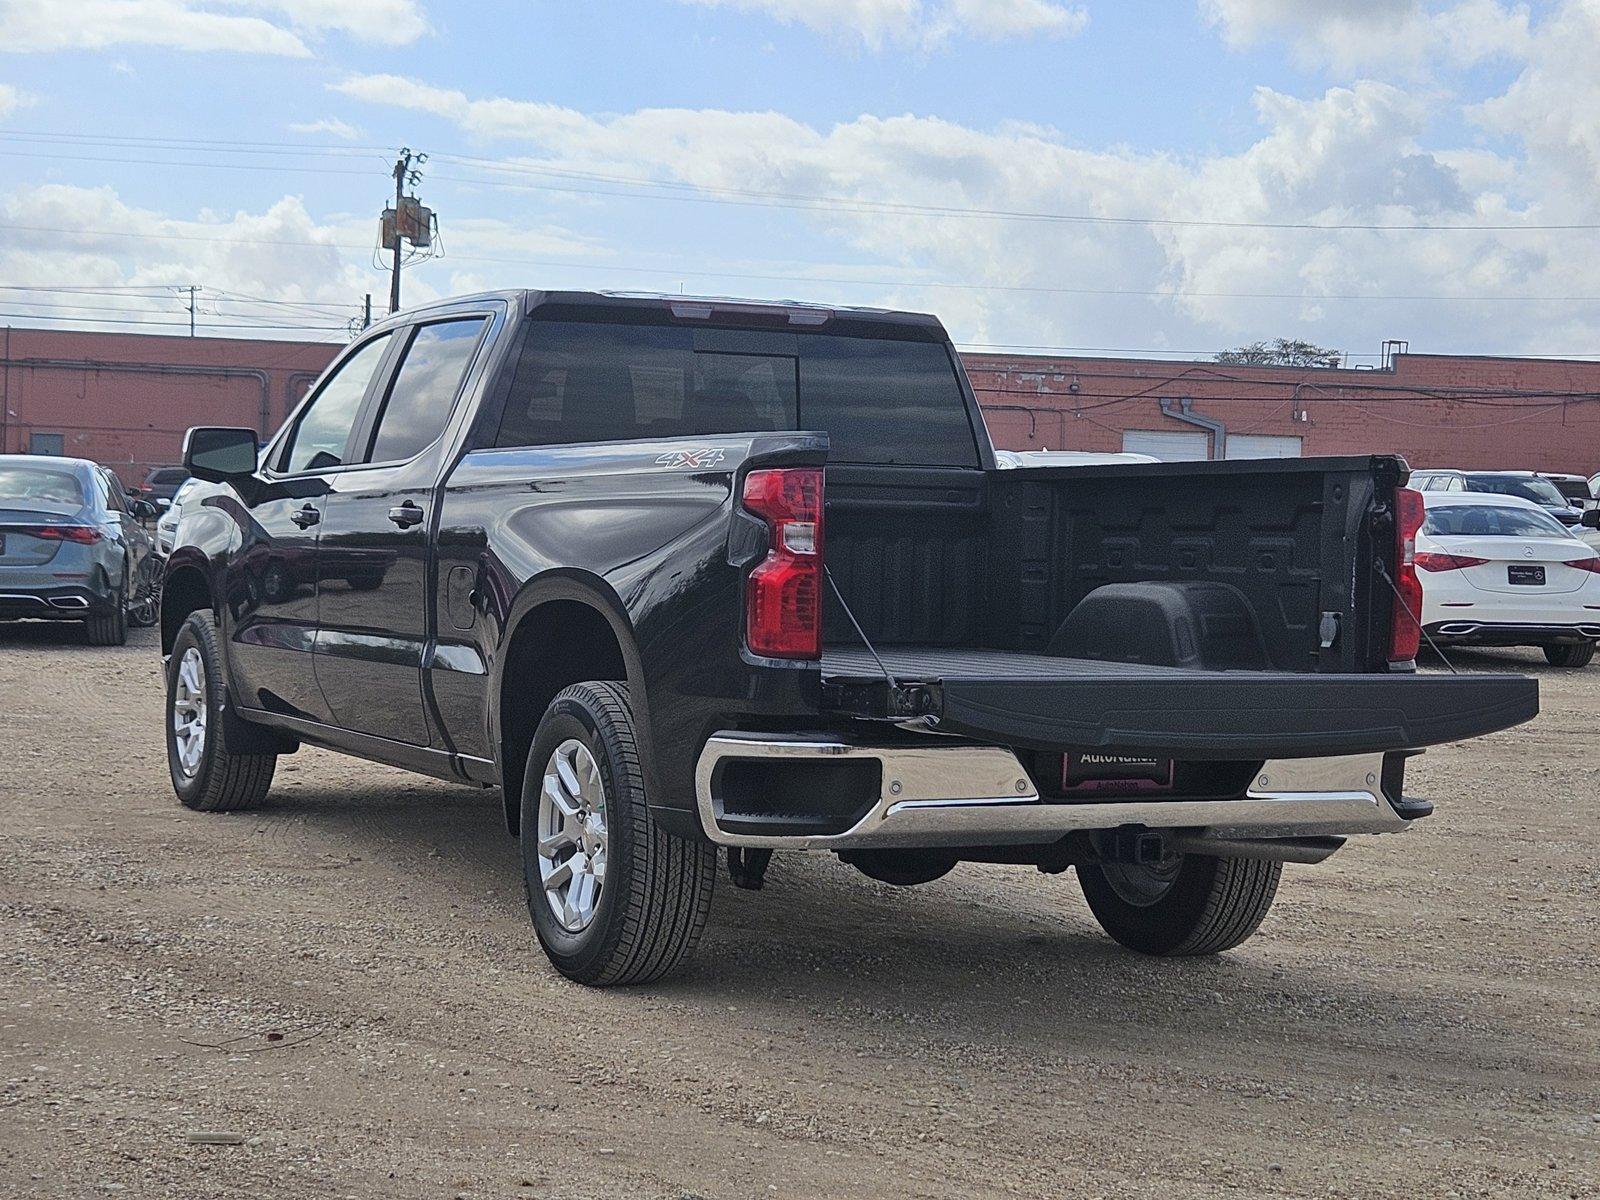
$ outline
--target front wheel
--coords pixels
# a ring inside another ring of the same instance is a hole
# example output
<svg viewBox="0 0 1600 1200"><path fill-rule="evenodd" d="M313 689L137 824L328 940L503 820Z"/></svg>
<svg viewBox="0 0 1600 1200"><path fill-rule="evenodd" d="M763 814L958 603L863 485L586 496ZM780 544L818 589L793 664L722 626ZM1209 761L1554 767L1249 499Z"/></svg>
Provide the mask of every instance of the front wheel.
<svg viewBox="0 0 1600 1200"><path fill-rule="evenodd" d="M1266 915L1275 896L1282 870L1282 862L1219 856L1173 855L1154 864L1101 863L1080 865L1077 872L1089 907L1106 932L1122 945L1147 954L1162 956L1212 955L1236 947L1254 934Z"/></svg>
<svg viewBox="0 0 1600 1200"><path fill-rule="evenodd" d="M170 776L179 801L188 808L207 812L229 811L254 807L266 798L275 770L277 754L237 753L228 746L223 708L224 682L220 648L210 610L199 610L189 615L177 634L167 665L167 713L165 727Z"/></svg>
<svg viewBox="0 0 1600 1200"><path fill-rule="evenodd" d="M662 830L649 815L627 685L615 682L588 682L569 687L553 700L534 737L523 779L520 831L526 898L539 941L556 970L577 982L598 987L647 982L663 977L687 960L707 920L716 873L717 853L709 843L678 838Z"/></svg>
<svg viewBox="0 0 1600 1200"><path fill-rule="evenodd" d="M1581 668L1589 665L1595 655L1595 642L1584 642L1575 644L1548 645L1543 648L1546 659L1553 666L1572 668Z"/></svg>

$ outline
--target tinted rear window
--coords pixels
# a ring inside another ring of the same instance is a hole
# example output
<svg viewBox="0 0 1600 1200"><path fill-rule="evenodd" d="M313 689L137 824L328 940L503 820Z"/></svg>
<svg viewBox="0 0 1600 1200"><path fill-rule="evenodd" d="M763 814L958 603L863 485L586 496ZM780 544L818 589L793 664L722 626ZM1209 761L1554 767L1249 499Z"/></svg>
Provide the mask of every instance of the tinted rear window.
<svg viewBox="0 0 1600 1200"><path fill-rule="evenodd" d="M32 500L82 505L86 501L81 482L76 475L59 470L22 464L0 464L0 502L11 503Z"/></svg>
<svg viewBox="0 0 1600 1200"><path fill-rule="evenodd" d="M532 323L495 444L507 447L802 429L827 431L833 443L829 461L976 466L978 459L975 439L951 356L943 344L808 334L571 322Z"/></svg>
<svg viewBox="0 0 1600 1200"><path fill-rule="evenodd" d="M1544 513L1509 506L1460 504L1430 508L1425 517L1423 532L1433 536L1457 536L1480 537L1495 536L1518 537L1575 537L1561 523Z"/></svg>
<svg viewBox="0 0 1600 1200"><path fill-rule="evenodd" d="M1468 477L1469 490L1518 497L1549 507L1567 507L1567 501L1550 481L1535 477L1473 475Z"/></svg>

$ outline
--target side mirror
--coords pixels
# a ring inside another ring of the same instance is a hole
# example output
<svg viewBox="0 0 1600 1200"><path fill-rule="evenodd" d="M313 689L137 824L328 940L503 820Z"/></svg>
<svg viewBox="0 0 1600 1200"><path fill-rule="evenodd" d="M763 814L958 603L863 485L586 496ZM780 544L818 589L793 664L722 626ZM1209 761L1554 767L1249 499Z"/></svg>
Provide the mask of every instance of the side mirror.
<svg viewBox="0 0 1600 1200"><path fill-rule="evenodd" d="M1580 518L1580 525L1592 529L1600 529L1600 508L1592 508L1583 512Z"/></svg>
<svg viewBox="0 0 1600 1200"><path fill-rule="evenodd" d="M187 432L184 443L183 464L192 476L211 482L228 482L252 475L257 468L258 446L256 430L246 428L213 427L192 427Z"/></svg>
<svg viewBox="0 0 1600 1200"><path fill-rule="evenodd" d="M132 499L130 506L131 515L142 521L158 516L159 511L154 503L146 499Z"/></svg>
<svg viewBox="0 0 1600 1200"><path fill-rule="evenodd" d="M154 502L158 510L163 512L170 509L172 503L171 499L163 497L157 497Z"/></svg>

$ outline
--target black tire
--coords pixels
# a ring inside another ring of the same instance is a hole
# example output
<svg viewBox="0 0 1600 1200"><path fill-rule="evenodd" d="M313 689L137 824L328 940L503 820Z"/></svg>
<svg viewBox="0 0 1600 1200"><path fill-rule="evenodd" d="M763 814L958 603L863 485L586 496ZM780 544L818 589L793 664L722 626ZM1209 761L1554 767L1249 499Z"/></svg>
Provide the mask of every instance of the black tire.
<svg viewBox="0 0 1600 1200"><path fill-rule="evenodd" d="M167 683L163 722L170 776L178 799L186 808L207 812L235 811L257 806L266 798L274 775L277 758L275 753L235 753L229 750L222 702L225 692L225 677L212 612L207 609L191 613L180 628L167 663ZM204 706L206 712L204 744L196 768L188 773L180 762L173 718L179 675L189 651L198 651L205 682Z"/></svg>
<svg viewBox="0 0 1600 1200"><path fill-rule="evenodd" d="M1089 907L1106 932L1122 945L1146 954L1165 956L1213 955L1236 947L1255 933L1272 904L1282 872L1282 862L1231 857L1182 855L1159 897L1143 903L1128 899L1126 884L1120 892L1107 872L1130 871L1114 864L1078 866L1078 875Z"/></svg>
<svg viewBox="0 0 1600 1200"><path fill-rule="evenodd" d="M1595 654L1595 642L1587 642L1578 644L1549 645L1542 648L1545 656L1550 665L1567 668L1582 668L1589 665Z"/></svg>
<svg viewBox="0 0 1600 1200"><path fill-rule="evenodd" d="M113 595L111 612L90 615L85 622L87 641L91 646L120 646L126 644L128 629L126 590L120 589Z"/></svg>
<svg viewBox="0 0 1600 1200"><path fill-rule="evenodd" d="M616 682L585 682L565 689L549 706L533 740L523 778L520 831L526 900L540 943L555 968L571 980L596 987L651 982L679 968L691 954L708 916L717 870L717 852L710 843L679 838L662 831L649 814L627 685ZM601 779L607 844L604 879L588 925L571 931L556 916L541 878L539 851L539 808L546 764L569 739L588 747Z"/></svg>

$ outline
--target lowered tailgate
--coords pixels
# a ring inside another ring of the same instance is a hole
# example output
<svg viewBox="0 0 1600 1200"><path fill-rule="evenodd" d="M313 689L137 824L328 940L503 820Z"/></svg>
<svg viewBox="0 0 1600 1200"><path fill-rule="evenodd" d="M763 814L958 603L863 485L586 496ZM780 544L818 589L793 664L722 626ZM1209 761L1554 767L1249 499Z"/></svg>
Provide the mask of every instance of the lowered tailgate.
<svg viewBox="0 0 1600 1200"><path fill-rule="evenodd" d="M1309 674L1271 671L1207 671L1053 657L1026 653L894 646L875 657L866 650L829 648L822 659L824 702L849 714L919 719L932 730L1010 746L1217 759L1316 757L1420 748L1479 735L1525 722L1538 713L1538 687L1533 679L1508 675L1387 674Z"/></svg>

